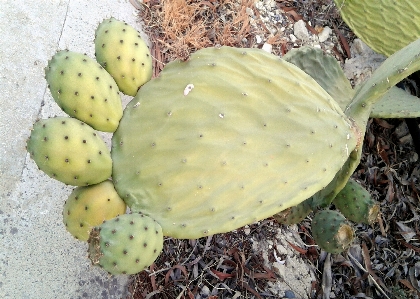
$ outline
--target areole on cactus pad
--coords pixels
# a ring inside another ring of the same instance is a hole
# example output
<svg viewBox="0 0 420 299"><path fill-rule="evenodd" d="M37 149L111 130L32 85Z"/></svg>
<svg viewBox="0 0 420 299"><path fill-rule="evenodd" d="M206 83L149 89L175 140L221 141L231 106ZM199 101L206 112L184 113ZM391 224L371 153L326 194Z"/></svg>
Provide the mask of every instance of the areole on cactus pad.
<svg viewBox="0 0 420 299"><path fill-rule="evenodd" d="M347 159L350 153L356 146L358 138L352 123L343 113L334 100L308 75L295 66L261 50L222 47L202 49L193 54L187 62L176 61L168 64L158 78L146 83L126 108L118 129L113 137L112 151L114 183L117 191L133 211L139 211L154 218L162 227L164 235L180 238L195 238L217 233L226 232L267 217L299 203L327 185Z"/></svg>

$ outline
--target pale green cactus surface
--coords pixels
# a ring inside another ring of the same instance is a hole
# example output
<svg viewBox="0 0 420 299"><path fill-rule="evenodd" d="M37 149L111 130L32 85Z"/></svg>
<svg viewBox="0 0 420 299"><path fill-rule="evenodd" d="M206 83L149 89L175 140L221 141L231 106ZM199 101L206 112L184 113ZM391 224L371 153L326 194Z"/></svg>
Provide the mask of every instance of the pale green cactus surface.
<svg viewBox="0 0 420 299"><path fill-rule="evenodd" d="M101 137L88 125L76 119L68 117L56 117L37 121L34 125L30 137L27 142L27 149L37 166L49 176L66 184L77 186L82 186L100 183L110 177L112 172L112 162L110 152Z"/></svg>
<svg viewBox="0 0 420 299"><path fill-rule="evenodd" d="M95 129L100 131L111 132L115 131L123 114L121 100L118 88L115 82L109 73L100 65L94 60L86 55L66 50L63 50L56 53L49 62L45 70L46 78L53 98L65 113L90 125Z"/></svg>
<svg viewBox="0 0 420 299"><path fill-rule="evenodd" d="M217 233L226 232L268 217L289 207L296 205L327 185L345 162L358 141L353 126L332 98L308 75L292 64L257 49L242 49L223 47L202 49L191 56L187 62L176 61L168 64L158 78L146 83L126 108L119 127L113 137L112 153L113 163L113 178L116 189L133 211L141 211L157 220L166 235L179 238L195 238Z"/></svg>
<svg viewBox="0 0 420 299"><path fill-rule="evenodd" d="M140 213L134 213L132 214L125 214L112 219L105 222L99 226L93 228L89 236L89 250L88 248L89 257L94 265L98 265L111 274L134 274L140 272L153 263L162 250L163 246L163 239L162 230L159 224L151 218Z"/></svg>
<svg viewBox="0 0 420 299"><path fill-rule="evenodd" d="M126 203L119 197L114 188L112 181L107 180L98 184L86 186L81 186L74 189L64 204L63 215L63 222L65 225L68 232L74 236L77 240L87 241L90 232L93 227L101 224L105 221L126 213Z"/></svg>
<svg viewBox="0 0 420 299"><path fill-rule="evenodd" d="M135 96L138 90L143 84L151 79L152 75L152 57L146 43L141 37L139 32L131 26L124 22L118 20L114 18L110 18L103 21L98 27L95 34L95 53L97 61L112 75L118 85L119 89L124 93L128 95Z"/></svg>
<svg viewBox="0 0 420 299"><path fill-rule="evenodd" d="M368 0L333 0L338 8L343 19L353 32L376 52L389 56L416 40L420 37L420 2L417 0Z"/></svg>

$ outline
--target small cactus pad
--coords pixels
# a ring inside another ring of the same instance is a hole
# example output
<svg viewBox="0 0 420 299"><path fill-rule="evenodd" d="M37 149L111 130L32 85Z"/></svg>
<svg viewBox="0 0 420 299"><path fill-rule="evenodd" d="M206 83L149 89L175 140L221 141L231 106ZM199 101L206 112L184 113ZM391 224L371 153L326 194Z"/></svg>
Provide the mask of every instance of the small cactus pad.
<svg viewBox="0 0 420 299"><path fill-rule="evenodd" d="M372 118L415 118L420 117L420 101L418 97L405 90L398 87L394 86L373 106L370 116Z"/></svg>
<svg viewBox="0 0 420 299"><path fill-rule="evenodd" d="M276 221L281 224L290 225L299 223L307 216L312 212L311 202L311 198L309 199L304 201L295 206L289 208L278 213L274 215L273 216Z"/></svg>
<svg viewBox="0 0 420 299"><path fill-rule="evenodd" d="M350 179L347 183L345 187L338 193L336 197L333 201L333 203L341 212L347 219L357 223L362 223L371 224L376 222L379 211L379 206L371 197L370 193L366 189L353 179Z"/></svg>
<svg viewBox="0 0 420 299"><path fill-rule="evenodd" d="M93 228L88 241L89 245L89 257L94 265L98 265L102 267L111 274L134 274L142 271L153 263L163 249L163 237L162 230L159 224L151 218L140 213L133 214L125 214L105 222L101 226Z"/></svg>
<svg viewBox="0 0 420 299"><path fill-rule="evenodd" d="M68 231L77 239L83 241L87 241L90 231L94 226L98 226L105 221L113 218L119 215L125 214L126 210L126 205L122 199L117 194L111 181L107 180L98 184L87 186L83 186L75 188L66 201L64 205L63 216L63 221Z"/></svg>
<svg viewBox="0 0 420 299"><path fill-rule="evenodd" d="M287 61L297 66L317 81L317 83L321 85L339 105L342 110L350 103L352 98L355 93L338 62L333 56L324 53L322 49L320 49L308 46L304 46L299 48L290 50L283 58Z"/></svg>
<svg viewBox="0 0 420 299"><path fill-rule="evenodd" d="M258 49L244 49L221 47L203 49L193 54L187 62L175 61L167 64L159 77L145 84L124 111L124 115L112 141L113 174L116 190L132 210L151 215L162 227L165 235L178 238L197 238L212 234L226 232L268 217L303 201L328 184L347 159L357 142L352 125L333 99L308 75L292 64Z"/></svg>
<svg viewBox="0 0 420 299"><path fill-rule="evenodd" d="M89 185L99 183L109 178L112 172L112 160L108 149L103 141L97 133L88 125L76 119L67 117L54 117L56 118L43 119L36 122L33 127L30 137L27 142L27 149L33 159L39 168L51 177L69 185L80 186Z"/></svg>
<svg viewBox="0 0 420 299"><path fill-rule="evenodd" d="M151 79L152 73L152 58L149 50L146 44L142 39L138 31L129 25L114 18L110 18L103 21L97 28L95 36L95 53L97 61L113 76L121 91L128 95L135 96L139 88L145 83Z"/></svg>
<svg viewBox="0 0 420 299"><path fill-rule="evenodd" d="M319 247L326 251L330 253L339 253L347 249L351 244L355 236L353 229L347 222L345 217L337 211L329 210L321 210L316 213L311 224L312 232L315 241Z"/></svg>
<svg viewBox="0 0 420 299"><path fill-rule="evenodd" d="M111 132L115 131L122 116L122 106L118 88L114 80L105 69L94 60L83 54L65 50L56 53L49 62L45 70L47 81L52 95L54 99L63 111L69 115L87 123L95 129L100 131Z"/></svg>
<svg viewBox="0 0 420 299"><path fill-rule="evenodd" d="M375 51L382 54L389 56L406 46L410 43L420 38L420 5L418 1L408 0L368 0L334 0L334 1L340 12L343 19L356 35Z"/></svg>

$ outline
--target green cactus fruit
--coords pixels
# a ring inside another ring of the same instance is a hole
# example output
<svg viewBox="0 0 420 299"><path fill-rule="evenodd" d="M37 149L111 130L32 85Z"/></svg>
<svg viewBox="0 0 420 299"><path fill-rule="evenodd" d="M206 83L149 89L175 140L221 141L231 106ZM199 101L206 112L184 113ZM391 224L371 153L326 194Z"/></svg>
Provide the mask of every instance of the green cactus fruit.
<svg viewBox="0 0 420 299"><path fill-rule="evenodd" d="M30 137L27 142L27 150L39 168L51 177L69 185L80 186L89 185L99 183L109 178L112 172L112 162L110 154L105 144L98 134L88 125L76 119L67 117L54 117L56 118L43 119L36 122L33 127Z"/></svg>
<svg viewBox="0 0 420 299"><path fill-rule="evenodd" d="M322 49L306 46L304 46L297 49L293 49L286 54L283 59L297 66L317 81L317 83L321 85L339 105L342 110L350 103L352 98L355 93L338 62L335 58L330 55L325 54Z"/></svg>
<svg viewBox="0 0 420 299"><path fill-rule="evenodd" d="M81 186L74 189L64 204L63 217L63 221L68 231L77 239L83 241L87 241L90 231L94 226L98 226L102 223L126 212L126 204L117 194L111 181L107 180L98 184L87 186Z"/></svg>
<svg viewBox="0 0 420 299"><path fill-rule="evenodd" d="M153 263L162 250L163 246L163 237L162 230L159 224L151 218L141 213L125 214L107 221L100 226L92 229L88 240L89 246L88 253L93 265L98 265L111 274L134 274L142 271Z"/></svg>
<svg viewBox="0 0 420 299"><path fill-rule="evenodd" d="M418 1L406 0L368 0L333 0L338 8L343 19L353 32L376 52L389 56L406 46L410 43L420 38L420 4Z"/></svg>
<svg viewBox="0 0 420 299"><path fill-rule="evenodd" d="M139 88L145 83L151 79L152 73L152 58L149 49L137 30L125 23L114 18L104 20L98 27L95 36L95 50L96 60L113 76L121 91L128 95L135 96Z"/></svg>
<svg viewBox="0 0 420 299"><path fill-rule="evenodd" d="M309 199L302 202L295 206L289 208L278 213L274 215L273 216L276 221L281 224L290 225L299 223L307 216L312 212L312 209L310 201L312 199Z"/></svg>
<svg viewBox="0 0 420 299"><path fill-rule="evenodd" d="M345 187L338 193L336 197L333 201L333 203L341 212L347 219L357 223L362 223L371 224L375 222L379 213L379 206L371 197L370 193L363 187L359 183L352 179L350 179L347 183Z"/></svg>
<svg viewBox="0 0 420 299"><path fill-rule="evenodd" d="M344 115L334 100L308 75L292 64L258 49L244 49L221 47L203 49L193 54L187 62L175 61L166 65L160 76L144 85L125 110L124 115L112 141L113 175L116 190L133 211L141 211L157 220L162 227L165 235L178 238L197 238L212 234L226 232L267 217L298 204L326 186L345 162L357 142L352 124Z"/></svg>
<svg viewBox="0 0 420 299"><path fill-rule="evenodd" d="M94 60L83 54L64 50L56 53L49 62L45 70L46 77L52 96L61 109L69 115L87 123L95 129L100 131L111 132L115 131L122 116L122 105L118 88L114 80L105 69Z"/></svg>
<svg viewBox="0 0 420 299"><path fill-rule="evenodd" d="M350 247L355 237L354 231L343 215L336 211L330 210L320 210L315 215L312 221L311 227L314 240L320 248L330 253L339 253Z"/></svg>

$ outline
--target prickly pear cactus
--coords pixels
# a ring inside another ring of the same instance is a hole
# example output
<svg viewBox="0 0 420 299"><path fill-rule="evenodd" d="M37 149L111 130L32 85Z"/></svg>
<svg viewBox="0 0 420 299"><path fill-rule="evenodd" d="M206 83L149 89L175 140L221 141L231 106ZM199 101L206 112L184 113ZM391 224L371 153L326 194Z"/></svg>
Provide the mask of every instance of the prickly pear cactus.
<svg viewBox="0 0 420 299"><path fill-rule="evenodd" d="M357 223L362 223L371 224L376 222L379 211L379 206L371 197L370 193L357 182L351 178L347 183L345 187L339 192L333 201L333 203L341 212L347 219Z"/></svg>
<svg viewBox="0 0 420 299"><path fill-rule="evenodd" d="M355 236L352 227L348 223L346 219L343 215L336 211L330 210L319 210L315 215L312 221L312 225L311 226L314 239L319 247L328 252L333 253L339 253L347 249L351 244Z"/></svg>
<svg viewBox="0 0 420 299"><path fill-rule="evenodd" d="M307 216L312 212L312 208L311 204L310 199L304 201L297 205L282 211L278 213L273 215L274 219L281 224L289 225L296 224L300 222Z"/></svg>
<svg viewBox="0 0 420 299"><path fill-rule="evenodd" d="M63 221L68 231L77 239L83 241L87 241L90 231L94 226L98 226L105 221L126 213L126 204L117 194L111 181L107 180L95 185L77 187L72 192L64 204L63 215Z"/></svg>
<svg viewBox="0 0 420 299"><path fill-rule="evenodd" d="M99 183L109 178L112 172L112 163L111 156L108 149L103 141L97 133L88 125L76 119L67 117L56 117L54 118L44 119L37 121L34 125L30 136L27 142L27 149L37 166L49 176L66 184L77 186L84 186Z"/></svg>
<svg viewBox="0 0 420 299"><path fill-rule="evenodd" d="M393 0L333 0L338 8L343 19L353 32L376 52L389 56L416 40L420 37L420 1L402 0L397 1Z"/></svg>
<svg viewBox="0 0 420 299"><path fill-rule="evenodd" d="M195 238L217 233L226 232L267 217L299 203L327 185L344 163L357 142L353 126L330 96L309 76L295 66L260 50L223 47L199 50L186 62L175 61L167 65L159 77L145 84L134 99L128 104L119 127L112 139L113 176L116 189L133 211L141 211L159 221L165 235L180 238Z"/></svg>
<svg viewBox="0 0 420 299"><path fill-rule="evenodd" d="M134 274L139 272L151 265L160 253L163 247L163 239L162 230L159 224L151 218L140 213L125 214L108 221L97 227L92 230L88 241L89 245L89 257L94 265L98 265L102 267L111 274Z"/></svg>
<svg viewBox="0 0 420 299"><path fill-rule="evenodd" d="M282 58L297 66L308 74L317 81L317 83L321 85L339 105L343 111L351 101L351 100L355 92L352 87L349 81L346 77L341 67L336 59L330 55L325 54L322 49L320 49L308 46L304 46L290 51Z"/></svg>
<svg viewBox="0 0 420 299"><path fill-rule="evenodd" d="M152 73L152 59L150 51L138 32L134 28L127 24L114 18L110 18L103 21L97 28L95 36L95 53L97 61L113 76L119 87L122 92L128 95L135 96L139 88L145 83L151 79Z"/></svg>
<svg viewBox="0 0 420 299"><path fill-rule="evenodd" d="M114 132L116 129L122 116L122 106L118 88L115 82L108 72L95 61L84 54L64 50L56 53L49 62L45 70L46 78L49 88L54 99L63 111L69 115L78 119L88 124L98 131Z"/></svg>

